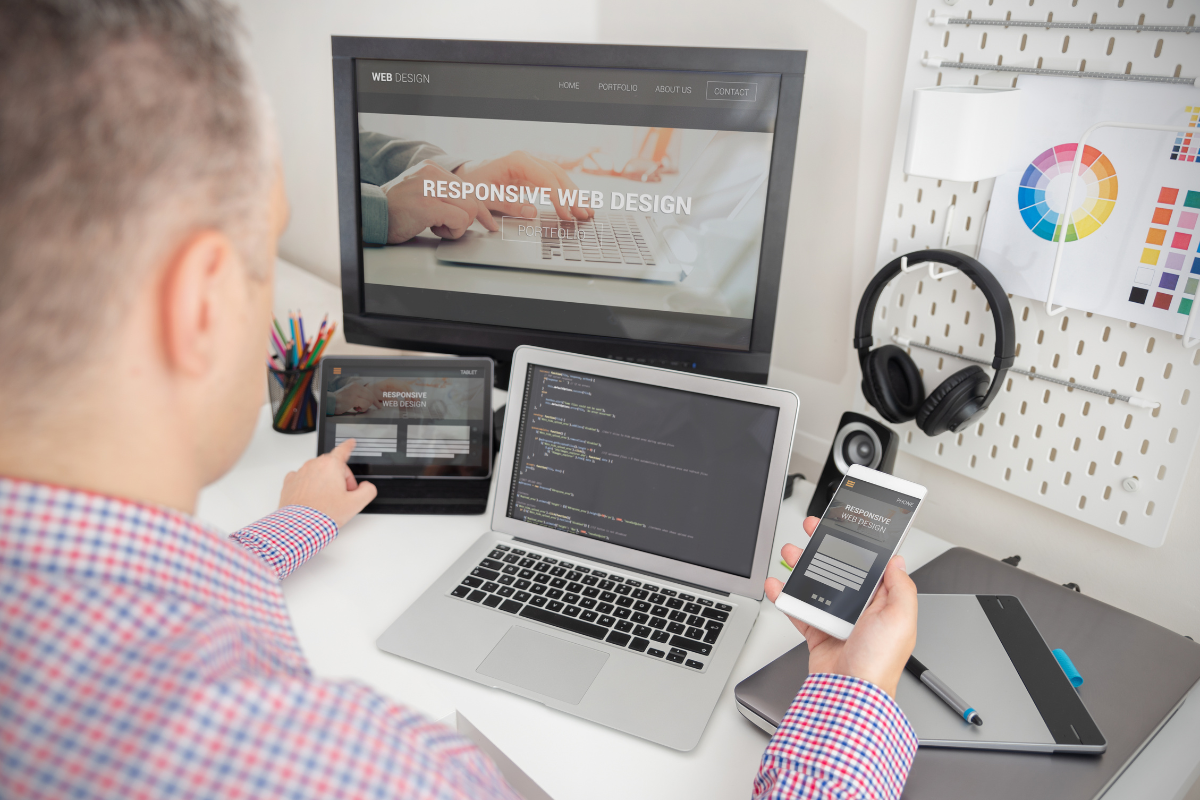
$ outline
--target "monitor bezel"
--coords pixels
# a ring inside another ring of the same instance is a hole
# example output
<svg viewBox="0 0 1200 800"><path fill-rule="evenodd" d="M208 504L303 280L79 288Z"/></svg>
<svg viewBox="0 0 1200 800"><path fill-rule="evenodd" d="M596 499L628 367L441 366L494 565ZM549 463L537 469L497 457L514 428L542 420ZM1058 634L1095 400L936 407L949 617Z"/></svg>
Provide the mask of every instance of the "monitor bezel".
<svg viewBox="0 0 1200 800"><path fill-rule="evenodd" d="M487 355L498 361L498 381L517 346L529 345L650 364L756 383L766 383L772 347L793 173L806 51L454 40L332 36L332 52L342 294L345 336L352 343L463 355ZM357 99L354 60L369 59L518 65L779 74L781 80L749 350L738 350L587 335L493 325L366 313L365 308L358 173Z"/></svg>
<svg viewBox="0 0 1200 800"><path fill-rule="evenodd" d="M495 495L492 510L492 530L531 542L703 588L760 600L764 595L798 415L799 397L791 391L652 367L621 363L607 359L523 346L514 351L509 399L515 422L505 426L495 470ZM507 517L507 507L512 481L527 369L534 364L752 403L778 409L775 433L749 578L619 545L570 534Z"/></svg>

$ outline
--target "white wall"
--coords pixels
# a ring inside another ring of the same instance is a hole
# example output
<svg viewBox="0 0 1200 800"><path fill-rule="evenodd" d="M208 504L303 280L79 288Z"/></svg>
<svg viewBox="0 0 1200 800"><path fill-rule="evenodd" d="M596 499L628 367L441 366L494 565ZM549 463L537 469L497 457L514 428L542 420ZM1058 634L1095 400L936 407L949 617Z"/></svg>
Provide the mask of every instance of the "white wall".
<svg viewBox="0 0 1200 800"><path fill-rule="evenodd" d="M838 416L853 405L860 377L849 346L852 316L862 290L874 269L914 7L914 0L744 0L732 6L725 0L596 0L566 4L523 2L500 5L479 2L401 3L372 0L352 4L244 0L244 9L254 42L254 55L283 128L283 152L294 216L281 250L286 258L334 281L337 274L336 202L328 36L332 34L512 39L805 49L809 52L771 382L798 392L802 402L794 465L814 477L824 460ZM896 472L932 487L920 526L957 544L997 557L1022 554L1022 567L1058 582L1077 581L1086 593L1200 639L1200 464L1194 459L1164 547L1155 549L1137 545L916 458L901 456Z"/></svg>
<svg viewBox="0 0 1200 800"><path fill-rule="evenodd" d="M595 0L573 0L567 4L545 0L520 0L501 4L479 0L443 0L416 2L409 0L357 0L348 3L329 0L238 0L251 41L251 58L270 97L281 131L281 148L292 213L291 223L280 244L281 256L337 284L339 269L330 39L332 35L585 42L595 41L597 12Z"/></svg>

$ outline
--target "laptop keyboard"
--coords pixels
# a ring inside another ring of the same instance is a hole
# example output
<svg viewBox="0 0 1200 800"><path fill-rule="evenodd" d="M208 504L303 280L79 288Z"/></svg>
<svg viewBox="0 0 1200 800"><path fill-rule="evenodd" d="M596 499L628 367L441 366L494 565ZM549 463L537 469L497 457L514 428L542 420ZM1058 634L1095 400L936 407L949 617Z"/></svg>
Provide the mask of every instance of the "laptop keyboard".
<svg viewBox="0 0 1200 800"><path fill-rule="evenodd" d="M449 594L454 597L531 621L541 623L687 668L703 671L733 608L727 603L645 582L639 578L587 567L546 554L499 544Z"/></svg>
<svg viewBox="0 0 1200 800"><path fill-rule="evenodd" d="M550 260L556 257L566 261L643 265L654 266L656 262L634 216L629 214L609 214L598 219L583 221L563 221L553 214L540 215L539 224L543 230L557 227L557 235L541 235L542 260Z"/></svg>

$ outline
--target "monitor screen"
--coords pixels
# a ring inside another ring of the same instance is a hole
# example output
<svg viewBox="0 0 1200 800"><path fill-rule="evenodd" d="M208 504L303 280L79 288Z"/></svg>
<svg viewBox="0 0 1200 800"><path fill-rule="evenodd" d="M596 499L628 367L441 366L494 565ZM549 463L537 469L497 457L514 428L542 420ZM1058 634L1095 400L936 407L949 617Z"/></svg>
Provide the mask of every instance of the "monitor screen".
<svg viewBox="0 0 1200 800"><path fill-rule="evenodd" d="M527 373L506 515L513 519L615 544L742 577L751 576L779 411L776 407L530 364Z"/></svg>
<svg viewBox="0 0 1200 800"><path fill-rule="evenodd" d="M361 300L363 313L737 351L751 349L782 75L362 59L354 61L360 213Z"/></svg>

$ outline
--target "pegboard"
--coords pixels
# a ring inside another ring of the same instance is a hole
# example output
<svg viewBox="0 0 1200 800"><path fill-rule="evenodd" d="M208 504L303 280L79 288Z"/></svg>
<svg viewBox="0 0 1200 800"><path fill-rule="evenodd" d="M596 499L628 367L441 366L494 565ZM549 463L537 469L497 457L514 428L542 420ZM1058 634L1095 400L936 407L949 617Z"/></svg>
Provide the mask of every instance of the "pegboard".
<svg viewBox="0 0 1200 800"><path fill-rule="evenodd" d="M1200 432L1200 350L1184 350L1179 335L1073 309L1052 318L1044 312L1043 298L1012 297L1018 344L1015 366L1124 394L1135 394L1161 403L1154 411L1011 373L995 402L967 431L930 438L910 423L900 425L901 447L907 452L1102 529L1149 546L1161 546ZM1200 75L1200 34L928 25L929 16L1194 26L1198 0L1105 0L959 0L918 0L877 257L879 267L903 253L941 246L947 207L955 206L948 247L974 255L982 233L994 181L959 183L904 175L903 167L913 89L936 85L1013 86L1013 74L932 69L921 64L923 58L1045 68L1166 75ZM924 269L893 280L878 305L873 332L878 344L896 335L991 361L995 330L981 293L961 274L934 281ZM928 390L970 362L909 347ZM1131 492L1122 485L1135 476L1139 487Z"/></svg>

